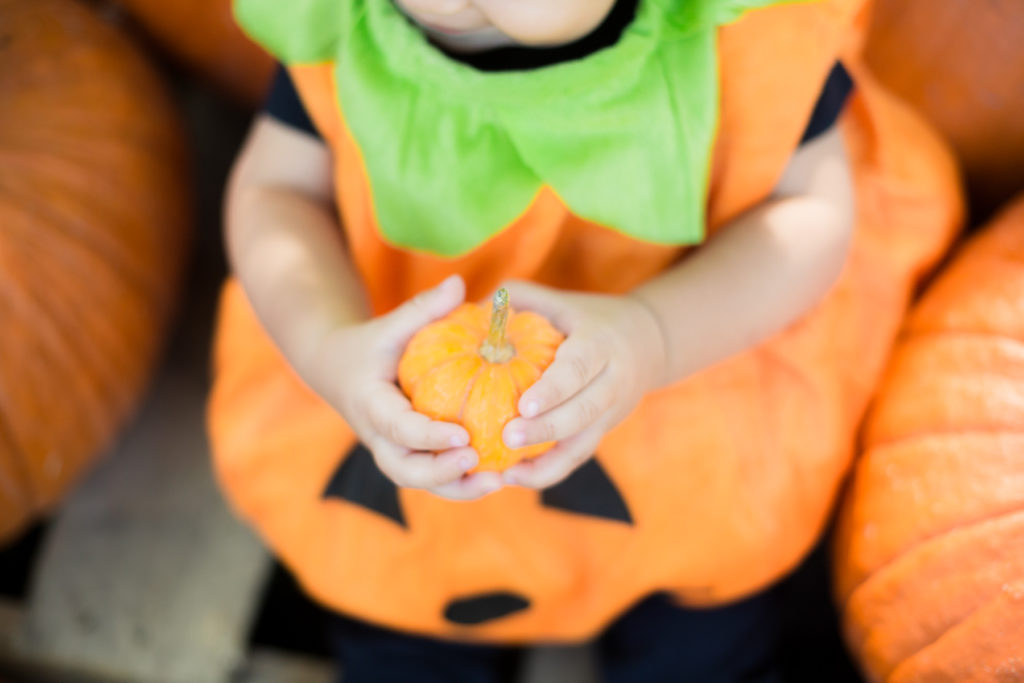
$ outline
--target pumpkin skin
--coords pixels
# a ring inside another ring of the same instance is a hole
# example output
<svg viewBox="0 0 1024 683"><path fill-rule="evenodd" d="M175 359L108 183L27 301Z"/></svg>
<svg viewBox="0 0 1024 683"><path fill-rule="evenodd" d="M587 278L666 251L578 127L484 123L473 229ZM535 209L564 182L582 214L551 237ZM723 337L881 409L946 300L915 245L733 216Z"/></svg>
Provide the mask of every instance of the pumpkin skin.
<svg viewBox="0 0 1024 683"><path fill-rule="evenodd" d="M230 0L116 0L117 4L126 9L158 44L190 68L203 75L216 86L243 103L256 104L264 97L274 70L274 60L266 52L247 37L234 20Z"/></svg>
<svg viewBox="0 0 1024 683"><path fill-rule="evenodd" d="M518 401L524 391L536 382L553 360L558 346L564 338L546 319L536 313L507 311L507 339L512 356L506 359L490 354L485 347L491 329L506 324L498 320L507 306L507 293L501 301L502 289L495 297L495 317L487 308L471 303L464 304L443 319L425 327L412 337L399 364L398 375L400 386L410 399L415 410L433 419L461 424L470 433L470 444L481 458L474 471L502 471L525 459L537 456L551 448L554 443L543 443L512 449L505 446L502 439L502 430L507 423L518 415Z"/></svg>
<svg viewBox="0 0 1024 683"><path fill-rule="evenodd" d="M1024 419L1024 309L1024 195L983 232L974 238L934 283L908 319L864 432L864 449L841 510L836 549L836 580L848 641L871 681L1000 681L1024 679L1024 437L1020 434Z"/></svg>
<svg viewBox="0 0 1024 683"><path fill-rule="evenodd" d="M104 449L136 407L158 355L178 287L190 223L183 140L173 105L156 74L129 42L82 3L70 0L0 0L0 63L12 66L0 70L0 499L0 540L9 538L31 518L51 507Z"/></svg>
<svg viewBox="0 0 1024 683"><path fill-rule="evenodd" d="M876 5L865 51L866 60L881 82L918 109L950 141L963 165L969 191L979 216L987 216L1024 185L1024 90L1018 86L1024 79L1024 8L1018 0L880 0Z"/></svg>

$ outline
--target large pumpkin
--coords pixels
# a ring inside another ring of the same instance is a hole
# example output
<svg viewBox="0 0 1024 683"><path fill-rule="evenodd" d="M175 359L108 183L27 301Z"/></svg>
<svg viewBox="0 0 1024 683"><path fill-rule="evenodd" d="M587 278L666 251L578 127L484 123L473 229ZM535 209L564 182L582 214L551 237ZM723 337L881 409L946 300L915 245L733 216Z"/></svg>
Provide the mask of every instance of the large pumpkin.
<svg viewBox="0 0 1024 683"><path fill-rule="evenodd" d="M230 0L115 0L137 19L156 42L188 66L202 74L216 85L243 102L256 103L262 98L269 84L275 63L268 54L245 36L234 20Z"/></svg>
<svg viewBox="0 0 1024 683"><path fill-rule="evenodd" d="M494 296L491 310L468 302L445 318L422 329L411 340L398 366L398 379L403 390L410 398L414 409L433 419L462 424L470 434L471 443L481 458L475 471L504 470L526 458L536 457L554 444L546 443L511 449L504 445L502 431L505 425L518 415L518 401L523 392L536 381L553 360L557 347L564 337L546 320L535 312L510 312L507 289L500 289Z"/></svg>
<svg viewBox="0 0 1024 683"><path fill-rule="evenodd" d="M138 402L159 350L179 279L189 221L182 139L168 94L134 47L81 3L71 0L0 0L0 143L0 540L9 537L32 516L51 506L110 441Z"/></svg>
<svg viewBox="0 0 1024 683"><path fill-rule="evenodd" d="M969 244L929 290L908 321L865 431L863 452L841 514L837 545L837 586L849 642L870 679L899 683L915 681L1024 681L1024 321L1024 201L1023 197Z"/></svg>
<svg viewBox="0 0 1024 683"><path fill-rule="evenodd" d="M866 47L866 59L883 83L918 108L952 143L965 169L969 188L981 214L1000 205L1024 185L1024 63L1024 4L1017 0L879 0Z"/></svg>

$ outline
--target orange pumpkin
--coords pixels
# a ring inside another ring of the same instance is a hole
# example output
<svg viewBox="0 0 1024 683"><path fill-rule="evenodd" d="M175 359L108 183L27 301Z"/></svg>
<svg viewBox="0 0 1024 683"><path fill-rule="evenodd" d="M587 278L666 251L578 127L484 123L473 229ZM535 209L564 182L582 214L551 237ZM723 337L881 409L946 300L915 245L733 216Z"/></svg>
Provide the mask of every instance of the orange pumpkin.
<svg viewBox="0 0 1024 683"><path fill-rule="evenodd" d="M882 82L918 109L951 141L964 167L970 192L980 215L986 215L1024 186L1024 97L1024 49L1024 7L1019 0L880 0L877 4L866 48L866 60Z"/></svg>
<svg viewBox="0 0 1024 683"><path fill-rule="evenodd" d="M474 471L503 470L526 458L534 457L551 448L551 442L512 449L505 447L501 431L509 421L518 415L518 401L523 392L536 381L552 361L563 336L543 316L530 312L510 312L507 289L500 289L494 296L491 312L479 305L467 303L442 320L425 327L412 338L399 364L398 379L415 410L434 419L462 424L470 434L471 442L481 459Z"/></svg>
<svg viewBox="0 0 1024 683"><path fill-rule="evenodd" d="M930 289L909 318L866 426L864 448L842 510L837 543L837 589L850 645L871 680L898 683L914 681L1024 681L1024 345L1024 196L967 246Z"/></svg>
<svg viewBox="0 0 1024 683"><path fill-rule="evenodd" d="M112 439L138 403L154 365L172 309L186 246L190 213L185 176L184 143L172 103L157 76L128 41L81 3L70 0L0 0L0 71L0 540L10 537L34 515L52 506Z"/></svg>
<svg viewBox="0 0 1024 683"><path fill-rule="evenodd" d="M230 0L115 0L136 18L156 42L186 65L202 74L218 87L243 102L252 104L261 101L270 82L274 67L274 60L262 49L245 36L234 20Z"/></svg>

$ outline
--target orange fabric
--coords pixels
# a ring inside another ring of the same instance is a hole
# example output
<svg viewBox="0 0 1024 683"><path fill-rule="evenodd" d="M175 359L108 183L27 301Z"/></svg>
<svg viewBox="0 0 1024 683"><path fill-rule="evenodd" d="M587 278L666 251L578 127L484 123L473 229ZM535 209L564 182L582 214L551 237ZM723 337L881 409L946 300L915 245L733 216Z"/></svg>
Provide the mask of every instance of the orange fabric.
<svg viewBox="0 0 1024 683"><path fill-rule="evenodd" d="M817 538L849 461L853 435L918 278L940 257L953 237L962 212L954 167L945 149L913 115L879 89L856 64L849 64L859 88L844 122L858 190L858 225L852 254L840 282L824 304L768 344L649 397L602 442L596 457L624 497L635 525L583 517L540 506L535 492L512 488L472 503L456 504L413 489L398 492L408 529L350 503L320 497L353 440L345 424L292 377L254 319L236 282L225 289L217 348L217 380L211 406L211 426L220 480L238 510L252 522L312 595L332 607L388 626L455 637L505 641L586 638L652 589L671 589L687 604L717 604L758 590L794 566ZM328 68L321 66L295 70L296 82L315 120L336 153L339 199L346 237L377 311L383 311L454 271L466 277L472 298L482 298L505 277L524 277L561 287L616 292L633 287L679 259L682 250L640 244L571 216L550 192L543 192L518 222L465 258L443 259L405 252L382 242L373 226L368 187L354 146L339 118ZM827 73L863 20L860 1L842 0L761 10L722 31L722 114L709 200L713 229L768 196L795 147ZM452 625L441 614L450 598L491 591L512 591L530 598L529 609L471 628Z"/></svg>
<svg viewBox="0 0 1024 683"><path fill-rule="evenodd" d="M932 286L909 317L865 427L864 448L843 505L837 541L837 592L842 606L849 643L872 680L1002 681L1024 679L1024 621L1021 617L1021 577L1024 573L1024 402L1024 234L1024 196L965 248Z"/></svg>

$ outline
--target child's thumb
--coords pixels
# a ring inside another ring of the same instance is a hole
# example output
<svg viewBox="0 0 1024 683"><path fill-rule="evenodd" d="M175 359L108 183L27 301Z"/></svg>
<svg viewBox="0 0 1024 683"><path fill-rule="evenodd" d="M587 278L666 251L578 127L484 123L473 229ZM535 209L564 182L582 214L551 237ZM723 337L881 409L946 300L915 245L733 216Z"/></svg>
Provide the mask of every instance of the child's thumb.
<svg viewBox="0 0 1024 683"><path fill-rule="evenodd" d="M428 324L448 314L464 301L465 293L465 284L460 276L452 275L433 288L422 292L404 303L385 316L389 334L395 341L403 345L419 330Z"/></svg>

